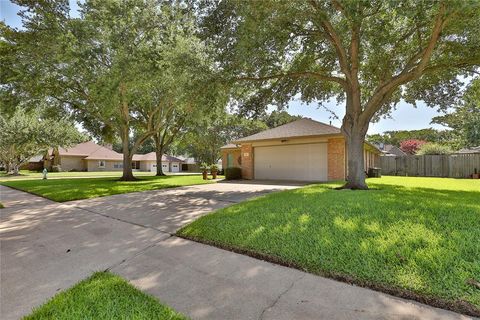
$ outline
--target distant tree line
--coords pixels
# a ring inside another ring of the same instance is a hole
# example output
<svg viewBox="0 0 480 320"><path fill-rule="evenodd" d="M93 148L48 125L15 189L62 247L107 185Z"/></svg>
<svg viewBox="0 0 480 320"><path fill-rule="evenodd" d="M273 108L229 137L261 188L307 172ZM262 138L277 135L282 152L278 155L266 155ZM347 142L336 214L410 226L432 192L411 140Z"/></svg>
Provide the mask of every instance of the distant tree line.
<svg viewBox="0 0 480 320"><path fill-rule="evenodd" d="M405 147L409 153L410 147L416 150L420 148L419 146L412 147L413 143L406 143L414 140L432 143L446 147L441 150L457 150L463 148L467 148L480 146L480 79L475 79L466 90L461 100L454 106L450 112L432 119L432 124L440 124L449 128L444 130L438 130L433 128L429 128L417 130L400 130L386 131L381 134L372 134L367 137L368 141L377 144L390 144L398 147L402 147L402 142L409 147Z"/></svg>

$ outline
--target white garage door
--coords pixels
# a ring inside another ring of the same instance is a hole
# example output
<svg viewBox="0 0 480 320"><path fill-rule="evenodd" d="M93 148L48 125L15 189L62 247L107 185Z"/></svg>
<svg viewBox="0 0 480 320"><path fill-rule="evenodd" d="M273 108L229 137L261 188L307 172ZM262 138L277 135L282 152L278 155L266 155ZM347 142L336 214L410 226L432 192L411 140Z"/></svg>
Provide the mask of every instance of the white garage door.
<svg viewBox="0 0 480 320"><path fill-rule="evenodd" d="M169 172L169 164L167 163L162 162L162 171L165 172Z"/></svg>
<svg viewBox="0 0 480 320"><path fill-rule="evenodd" d="M174 172L178 172L180 171L179 167L179 163L172 163L172 170L170 171Z"/></svg>
<svg viewBox="0 0 480 320"><path fill-rule="evenodd" d="M260 147L254 147L254 179L294 180L307 181L327 181L327 143L320 143L315 144L288 145L282 146Z"/></svg>

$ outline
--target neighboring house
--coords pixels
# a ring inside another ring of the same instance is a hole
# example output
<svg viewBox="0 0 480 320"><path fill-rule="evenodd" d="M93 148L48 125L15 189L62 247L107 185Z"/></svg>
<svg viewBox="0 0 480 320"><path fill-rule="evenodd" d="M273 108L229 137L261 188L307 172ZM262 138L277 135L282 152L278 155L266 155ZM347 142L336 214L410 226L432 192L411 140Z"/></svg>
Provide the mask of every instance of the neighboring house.
<svg viewBox="0 0 480 320"><path fill-rule="evenodd" d="M38 155L29 159L28 162L27 162L20 166L20 169L24 170L37 171L43 170L44 166L43 155Z"/></svg>
<svg viewBox="0 0 480 320"><path fill-rule="evenodd" d="M192 157L187 156L189 155L185 155L183 156L178 156L179 159L182 160L182 171L193 172L201 172L200 168L200 164L199 161ZM222 168L222 163L220 158L217 162L220 171Z"/></svg>
<svg viewBox="0 0 480 320"><path fill-rule="evenodd" d="M339 128L309 119L305 118L299 120L249 136L239 139L221 148L224 167L241 167L243 179L263 179L284 180L317 181L342 180L346 178L346 155L345 140ZM380 152L377 148L370 144L366 143L364 148L365 170L378 165Z"/></svg>
<svg viewBox="0 0 480 320"><path fill-rule="evenodd" d="M382 155L387 156L407 156L407 154L398 147L390 144L381 144L377 146L378 148L382 153Z"/></svg>
<svg viewBox="0 0 480 320"><path fill-rule="evenodd" d="M156 161L156 152L151 152L143 155L137 154L133 155L133 160L139 164L139 171L156 171L157 164ZM162 155L162 172L178 172L182 171L181 166L183 161L175 157L167 155Z"/></svg>
<svg viewBox="0 0 480 320"><path fill-rule="evenodd" d="M480 146L476 146L478 147L465 148L461 149L454 153L461 154L476 153L480 153Z"/></svg>
<svg viewBox="0 0 480 320"><path fill-rule="evenodd" d="M182 161L182 171L191 172L200 172L199 166L197 162L194 157L189 157L186 155L182 156L177 157Z"/></svg>
<svg viewBox="0 0 480 320"><path fill-rule="evenodd" d="M70 148L58 148L58 150L50 150L47 159L45 159L45 167L50 169L54 166L60 166L62 171L119 171L123 170L123 155L107 147L99 145L91 141L78 144ZM132 161L132 168L136 171L156 171L156 156L154 152L143 155L134 154ZM162 159L163 172L177 172L181 171L181 160L173 157L164 155Z"/></svg>

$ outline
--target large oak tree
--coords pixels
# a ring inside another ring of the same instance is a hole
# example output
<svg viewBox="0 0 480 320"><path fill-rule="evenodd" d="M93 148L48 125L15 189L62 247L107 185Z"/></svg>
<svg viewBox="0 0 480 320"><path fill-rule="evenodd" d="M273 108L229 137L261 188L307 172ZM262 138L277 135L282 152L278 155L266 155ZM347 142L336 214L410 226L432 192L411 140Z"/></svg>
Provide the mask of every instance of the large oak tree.
<svg viewBox="0 0 480 320"><path fill-rule="evenodd" d="M61 118L53 118L40 112L41 107L29 112L20 106L16 106L13 114L9 115L5 110L4 100L0 102L0 111L4 111L0 114L0 160L5 166L7 173L11 170L15 175L19 174L19 170L20 166L28 162L30 158L44 153L50 148L62 147L67 148L86 139L86 137L80 133L69 119Z"/></svg>
<svg viewBox="0 0 480 320"><path fill-rule="evenodd" d="M461 85L460 77L474 75L480 64L480 2L475 0L418 1L414 0L397 1L321 0L295 1L253 1L231 0L218 2L207 2L199 7L206 37L216 45L219 63L235 85L233 91L242 111L263 111L270 102L285 107L293 96L300 95L305 102L324 101L334 98L346 105L341 129L346 139L348 163L348 176L345 188L366 189L363 154L364 141L370 123L387 114L402 100L412 103L422 99L430 106L446 107L454 102Z"/></svg>
<svg viewBox="0 0 480 320"><path fill-rule="evenodd" d="M5 27L2 33L17 61L11 69L16 71L17 76L8 79L8 86L16 82L15 90L24 90L31 97L41 97L49 100L61 110L70 113L89 131L104 140L116 136L122 140L123 164L123 180L133 180L132 167L132 156L144 142L160 131L171 119L163 115L168 115L179 109L185 110L186 105L192 108L200 106L190 93L191 83L208 74L210 66L204 47L195 34L191 10L179 3L168 1L145 0L105 1L89 0L80 4L80 17L70 17L68 2L61 0L46 2L19 0L19 4L28 7L22 13L24 29L15 31Z"/></svg>

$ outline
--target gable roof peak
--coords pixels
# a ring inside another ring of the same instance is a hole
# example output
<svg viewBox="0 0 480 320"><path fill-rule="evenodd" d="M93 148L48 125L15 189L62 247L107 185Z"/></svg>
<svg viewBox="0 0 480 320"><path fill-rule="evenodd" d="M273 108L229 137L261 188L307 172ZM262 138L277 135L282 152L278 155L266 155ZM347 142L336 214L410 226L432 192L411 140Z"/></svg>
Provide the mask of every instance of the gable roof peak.
<svg viewBox="0 0 480 320"><path fill-rule="evenodd" d="M302 118L276 127L234 141L234 143L239 142L276 139L315 136L328 135L337 135L341 134L341 129L309 118Z"/></svg>

